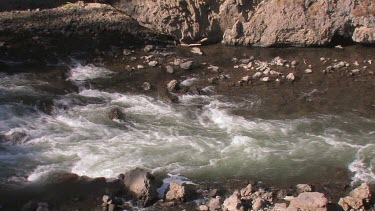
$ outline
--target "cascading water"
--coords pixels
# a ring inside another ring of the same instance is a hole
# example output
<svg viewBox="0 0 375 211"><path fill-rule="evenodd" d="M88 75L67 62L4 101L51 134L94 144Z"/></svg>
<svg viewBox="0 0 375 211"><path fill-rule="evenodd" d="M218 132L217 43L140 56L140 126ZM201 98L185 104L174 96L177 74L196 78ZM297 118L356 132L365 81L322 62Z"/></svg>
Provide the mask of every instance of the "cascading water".
<svg viewBox="0 0 375 211"><path fill-rule="evenodd" d="M5 74L0 75L0 131L3 137L3 142L0 146L0 177L2 183L22 181L36 181L53 172L66 171L93 177L115 177L119 174L136 167L143 167L156 172L180 173L193 178L204 178L249 176L279 180L302 177L312 179L331 174L337 168L349 169L353 174L353 181L375 182L374 168L375 136L375 120L352 115L320 115L291 119L277 120L251 118L235 115L233 111L250 109L249 104L257 102L232 102L228 97L216 95L205 96L193 95L184 95L180 97L180 104L171 105L152 97L134 94L120 93L97 89L91 82L97 79L109 78L116 77L116 73L101 67L79 64L69 70L68 80L80 88L78 92L57 93L52 91L51 82L27 73L9 75ZM53 109L50 115L41 111L36 104L45 99L53 101ZM124 114L124 119L112 119L108 117L112 109L117 109Z"/></svg>

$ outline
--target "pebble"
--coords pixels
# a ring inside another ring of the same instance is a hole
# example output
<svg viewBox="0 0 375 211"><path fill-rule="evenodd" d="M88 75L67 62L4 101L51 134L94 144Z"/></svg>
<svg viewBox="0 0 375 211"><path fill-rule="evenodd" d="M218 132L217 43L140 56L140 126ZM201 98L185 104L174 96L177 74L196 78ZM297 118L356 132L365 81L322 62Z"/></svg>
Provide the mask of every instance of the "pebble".
<svg viewBox="0 0 375 211"><path fill-rule="evenodd" d="M353 69L355 70L351 70L351 73L355 74L360 72L360 70L358 69Z"/></svg>
<svg viewBox="0 0 375 211"><path fill-rule="evenodd" d="M137 69L144 69L144 66L142 65L137 65Z"/></svg>
<svg viewBox="0 0 375 211"><path fill-rule="evenodd" d="M236 65L232 68L237 69L240 67L237 65Z"/></svg>
<svg viewBox="0 0 375 211"><path fill-rule="evenodd" d="M357 62L356 60L353 64L353 65L358 66L359 66L358 60Z"/></svg>
<svg viewBox="0 0 375 211"><path fill-rule="evenodd" d="M178 85L178 84L177 80L171 80L167 85L167 90L171 92L176 90Z"/></svg>
<svg viewBox="0 0 375 211"><path fill-rule="evenodd" d="M240 63L244 64L248 64L250 61L250 59L242 59L241 58Z"/></svg>
<svg viewBox="0 0 375 211"><path fill-rule="evenodd" d="M268 77L264 77L259 80L261 81L266 82L270 81L270 78Z"/></svg>
<svg viewBox="0 0 375 211"><path fill-rule="evenodd" d="M207 69L212 70L214 72L221 72L218 70L220 70L218 66L209 65L211 66L207 67Z"/></svg>
<svg viewBox="0 0 375 211"><path fill-rule="evenodd" d="M208 79L209 83L214 84L218 84L219 82L219 78L217 77L213 77Z"/></svg>
<svg viewBox="0 0 375 211"><path fill-rule="evenodd" d="M368 60L368 62L371 66L372 63L372 60Z"/></svg>
<svg viewBox="0 0 375 211"><path fill-rule="evenodd" d="M241 81L245 83L248 83L246 82L250 81L250 76L245 76L241 78Z"/></svg>
<svg viewBox="0 0 375 211"><path fill-rule="evenodd" d="M155 46L153 45L146 45L144 49L144 52L149 52L155 49Z"/></svg>
<svg viewBox="0 0 375 211"><path fill-rule="evenodd" d="M203 53L200 48L196 47L193 47L191 50L192 53L200 55L203 55Z"/></svg>
<svg viewBox="0 0 375 211"><path fill-rule="evenodd" d="M151 84L147 82L144 82L142 86L142 88L146 91L150 90L151 88Z"/></svg>
<svg viewBox="0 0 375 211"><path fill-rule="evenodd" d="M181 68L187 70L191 69L192 65L193 65L193 61L186 61L188 62L181 63L180 66Z"/></svg>
<svg viewBox="0 0 375 211"><path fill-rule="evenodd" d="M132 54L132 51L127 49L124 49L123 51L123 55L128 56Z"/></svg>
<svg viewBox="0 0 375 211"><path fill-rule="evenodd" d="M342 47L344 46L338 45L334 47L337 49L345 49Z"/></svg>
<svg viewBox="0 0 375 211"><path fill-rule="evenodd" d="M173 63L173 65L178 66L181 64L181 59L175 59Z"/></svg>
<svg viewBox="0 0 375 211"><path fill-rule="evenodd" d="M156 61L150 61L148 64L149 66L154 67L158 65L158 62Z"/></svg>
<svg viewBox="0 0 375 211"><path fill-rule="evenodd" d="M253 79L257 79L261 77L260 76L263 74L261 72L257 72L253 75Z"/></svg>
<svg viewBox="0 0 375 211"><path fill-rule="evenodd" d="M326 60L325 57L321 57L320 60L321 61L325 61Z"/></svg>
<svg viewBox="0 0 375 211"><path fill-rule="evenodd" d="M166 67L166 72L170 74L173 74L174 72L174 68L172 66L168 65Z"/></svg>
<svg viewBox="0 0 375 211"><path fill-rule="evenodd" d="M298 62L294 60L294 61L291 62L291 66L294 67L298 65Z"/></svg>
<svg viewBox="0 0 375 211"><path fill-rule="evenodd" d="M131 57L131 61L134 61L138 59L135 57Z"/></svg>
<svg viewBox="0 0 375 211"><path fill-rule="evenodd" d="M313 72L312 69L306 69L305 72L307 74L309 74Z"/></svg>
<svg viewBox="0 0 375 211"><path fill-rule="evenodd" d="M205 205L200 205L199 208L200 211L207 211L210 209Z"/></svg>
<svg viewBox="0 0 375 211"><path fill-rule="evenodd" d="M289 73L286 77L286 79L290 81L294 81L295 79L295 77L293 73Z"/></svg>

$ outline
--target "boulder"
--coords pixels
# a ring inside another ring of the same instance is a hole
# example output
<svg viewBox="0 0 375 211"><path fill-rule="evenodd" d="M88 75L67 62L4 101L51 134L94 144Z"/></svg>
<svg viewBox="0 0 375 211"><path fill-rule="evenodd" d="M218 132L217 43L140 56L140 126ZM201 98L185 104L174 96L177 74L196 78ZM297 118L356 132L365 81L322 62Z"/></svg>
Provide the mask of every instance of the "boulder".
<svg viewBox="0 0 375 211"><path fill-rule="evenodd" d="M340 199L338 204L346 211L352 209L356 209L356 210L360 209L364 209L371 199L371 195L370 188L367 183L363 183L363 184L350 192L349 196L345 197Z"/></svg>
<svg viewBox="0 0 375 211"><path fill-rule="evenodd" d="M168 201L174 201L172 200L184 202L188 201L193 198L196 193L196 189L195 185L191 184L187 184L185 183L181 184L173 182L170 183L170 184L167 192L165 198Z"/></svg>
<svg viewBox="0 0 375 211"><path fill-rule="evenodd" d="M223 210L226 211L239 211L243 208L241 204L240 195L236 190L236 192L224 201L223 206Z"/></svg>
<svg viewBox="0 0 375 211"><path fill-rule="evenodd" d="M152 174L145 170L140 168L136 168L136 169L130 171L124 174L124 184L129 193L130 193L137 202L137 204L144 206L148 206L155 202L157 199L157 186L158 186L157 182L155 178Z"/></svg>
<svg viewBox="0 0 375 211"><path fill-rule="evenodd" d="M305 192L300 194L299 193L298 197L293 198L290 203L288 209L297 209L307 211L327 211L327 205L328 201L323 193L315 192Z"/></svg>
<svg viewBox="0 0 375 211"><path fill-rule="evenodd" d="M111 109L110 110L108 116L111 120L119 119L120 120L124 119L125 116L119 108L113 108Z"/></svg>
<svg viewBox="0 0 375 211"><path fill-rule="evenodd" d="M168 82L167 86L167 90L170 92L176 91L178 87L178 81L176 80L170 80L172 81Z"/></svg>

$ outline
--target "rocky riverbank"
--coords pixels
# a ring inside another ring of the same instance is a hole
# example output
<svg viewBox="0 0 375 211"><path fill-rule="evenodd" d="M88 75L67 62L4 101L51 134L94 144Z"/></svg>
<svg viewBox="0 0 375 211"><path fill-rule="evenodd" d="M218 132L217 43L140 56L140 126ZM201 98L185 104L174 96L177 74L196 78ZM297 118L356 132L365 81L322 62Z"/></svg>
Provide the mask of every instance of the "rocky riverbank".
<svg viewBox="0 0 375 211"><path fill-rule="evenodd" d="M33 10L7 11L0 13L0 61L0 68L3 61L26 61L36 65L56 62L56 58L68 57L75 53L76 55L84 52L90 54L94 52L110 51L119 46L131 46L142 45L146 43L168 43L171 39L167 36L161 35L153 31L140 26L138 22L109 5L104 4L79 2L77 3L67 3L56 8L48 9L38 8Z"/></svg>
<svg viewBox="0 0 375 211"><path fill-rule="evenodd" d="M373 189L368 185L364 183L354 189L343 183L309 185L311 184L296 184L285 187L273 186L260 181L254 182L246 180L219 182L212 184L195 183L180 176L170 176L164 179L159 175L153 175L145 170L138 168L120 175L115 179L80 177L73 174L60 174L48 179L47 183L42 185L43 189L32 187L27 187L15 192L2 193L1 202L2 209L7 210L41 211L54 210L100 210L105 211L124 210L136 210L142 207L146 210L221 210L228 211L251 210L271 210L275 211L308 210L314 211L319 210L369 210L374 209ZM232 183L231 188L227 189L228 183Z"/></svg>

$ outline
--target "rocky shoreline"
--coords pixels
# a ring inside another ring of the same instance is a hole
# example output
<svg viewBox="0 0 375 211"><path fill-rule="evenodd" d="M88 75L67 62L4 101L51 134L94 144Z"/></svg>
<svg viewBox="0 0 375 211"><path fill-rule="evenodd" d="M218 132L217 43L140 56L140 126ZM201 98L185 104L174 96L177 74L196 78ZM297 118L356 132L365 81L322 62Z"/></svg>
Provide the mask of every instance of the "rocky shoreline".
<svg viewBox="0 0 375 211"><path fill-rule="evenodd" d="M285 187L273 186L261 181L255 182L244 180L237 182L232 181L220 182L213 185L190 181L183 177L171 175L165 178L160 175L153 175L146 170L138 168L119 175L117 179L95 178L90 178L73 174L58 174L50 178L42 185L42 189L38 189L34 186L23 188L15 192L9 191L5 194L2 193L1 204L3 210L45 211L50 210L99 210L104 211L127 210L137 210L141 208L145 210L220 210L229 211L252 210L271 210L275 211L308 210L314 211L319 210L371 210L375 208L373 187L365 183L351 188L345 184L328 184L324 185L296 184ZM231 188L227 190L226 185L232 182Z"/></svg>

